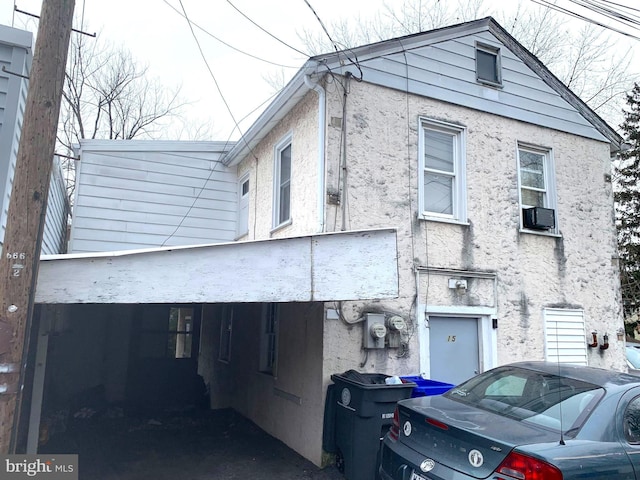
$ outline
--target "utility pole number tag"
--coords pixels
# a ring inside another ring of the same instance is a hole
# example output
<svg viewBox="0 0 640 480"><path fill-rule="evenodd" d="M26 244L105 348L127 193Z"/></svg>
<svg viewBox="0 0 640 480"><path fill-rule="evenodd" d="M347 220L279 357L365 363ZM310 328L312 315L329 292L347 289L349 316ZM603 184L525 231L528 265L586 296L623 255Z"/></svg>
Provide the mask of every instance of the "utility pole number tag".
<svg viewBox="0 0 640 480"><path fill-rule="evenodd" d="M26 259L26 253L22 252L8 252L6 255L7 260L12 261L18 261ZM16 262L11 266L12 272L12 277L20 277L21 273L24 268L24 264Z"/></svg>

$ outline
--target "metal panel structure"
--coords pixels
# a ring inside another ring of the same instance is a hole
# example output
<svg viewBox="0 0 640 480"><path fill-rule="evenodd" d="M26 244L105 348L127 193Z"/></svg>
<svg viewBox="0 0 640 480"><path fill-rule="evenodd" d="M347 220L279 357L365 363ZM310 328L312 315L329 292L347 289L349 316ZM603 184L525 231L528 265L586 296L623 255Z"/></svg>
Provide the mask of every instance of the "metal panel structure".
<svg viewBox="0 0 640 480"><path fill-rule="evenodd" d="M233 241L236 235L237 181L235 167L225 167L219 160L222 154L234 144L223 142L173 142L128 140L124 141L106 141L84 140L80 146L74 208L74 220L71 231L70 252L95 252L194 244L204 244Z"/></svg>
<svg viewBox="0 0 640 480"><path fill-rule="evenodd" d="M397 250L395 229L310 235L302 237L190 247L165 248L113 253L48 256L41 261L35 303L52 304L105 303L216 303L333 301L398 297Z"/></svg>

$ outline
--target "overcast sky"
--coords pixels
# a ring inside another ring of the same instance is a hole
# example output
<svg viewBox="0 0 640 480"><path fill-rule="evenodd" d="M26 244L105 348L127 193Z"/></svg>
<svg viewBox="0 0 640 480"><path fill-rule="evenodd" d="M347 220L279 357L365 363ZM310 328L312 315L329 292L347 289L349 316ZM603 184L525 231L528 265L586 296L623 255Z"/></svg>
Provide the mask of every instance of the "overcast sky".
<svg viewBox="0 0 640 480"><path fill-rule="evenodd" d="M125 46L141 64L148 65L150 74L161 79L169 88L181 85L183 98L193 104L186 111L192 123L207 122L212 124L213 140L226 140L231 133L233 123L199 51L186 21L173 8L181 10L179 0L76 0L76 28L80 28L80 19L84 6L84 31L99 32L100 41ZM225 0L182 0L190 19L224 41L237 48L269 61L295 68L281 68L246 56L225 46L196 29L196 33L222 92L235 118L239 120L268 99L275 91L263 78L282 71L289 79L307 58L275 40L247 20ZM279 39L302 51L307 50L298 35L304 30L320 32L322 28L304 0L232 0L235 6ZM324 23L328 25L341 19L357 16L365 18L373 16L384 8L384 0L308 0ZM37 30L37 23L26 16L13 11L13 0L0 0L0 24L31 30ZM516 4L516 0L484 0L493 15ZM40 14L40 0L16 0L16 7L35 14ZM567 0L559 0L573 9L577 8ZM638 0L617 0L631 5ZM522 4L534 6L531 0L524 0ZM402 0L385 0L389 5ZM243 130L250 126L244 122Z"/></svg>

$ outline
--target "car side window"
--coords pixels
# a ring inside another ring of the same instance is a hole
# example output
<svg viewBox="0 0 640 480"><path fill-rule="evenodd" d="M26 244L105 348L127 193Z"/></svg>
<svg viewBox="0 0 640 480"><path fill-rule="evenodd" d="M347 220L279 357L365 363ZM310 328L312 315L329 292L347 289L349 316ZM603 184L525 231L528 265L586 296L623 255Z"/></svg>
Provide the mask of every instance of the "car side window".
<svg viewBox="0 0 640 480"><path fill-rule="evenodd" d="M624 433L627 441L632 444L640 444L640 397L636 397L627 406L624 416Z"/></svg>

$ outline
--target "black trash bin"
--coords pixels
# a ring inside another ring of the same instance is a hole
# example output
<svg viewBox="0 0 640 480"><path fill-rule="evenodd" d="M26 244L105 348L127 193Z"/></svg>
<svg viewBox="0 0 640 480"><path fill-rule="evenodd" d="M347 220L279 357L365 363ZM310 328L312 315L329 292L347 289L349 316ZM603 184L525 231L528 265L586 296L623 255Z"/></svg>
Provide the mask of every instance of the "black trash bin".
<svg viewBox="0 0 640 480"><path fill-rule="evenodd" d="M360 373L354 370L350 370L341 374L331 375L334 384L329 386L325 408L325 429L323 441L325 450L331 453L336 453L336 465L348 480L373 480L377 478L378 458L381 438L386 434L392 422L397 401L410 397L416 383L386 384L387 375L376 373Z"/></svg>

